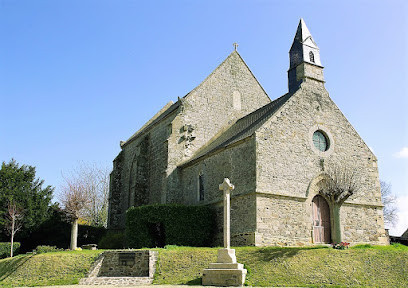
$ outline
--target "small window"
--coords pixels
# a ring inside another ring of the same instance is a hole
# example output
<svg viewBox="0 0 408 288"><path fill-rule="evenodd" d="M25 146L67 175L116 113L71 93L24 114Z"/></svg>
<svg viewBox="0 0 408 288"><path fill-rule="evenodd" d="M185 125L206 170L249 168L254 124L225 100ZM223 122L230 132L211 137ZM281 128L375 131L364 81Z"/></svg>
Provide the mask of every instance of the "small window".
<svg viewBox="0 0 408 288"><path fill-rule="evenodd" d="M309 53L310 62L315 63L314 54L311 50Z"/></svg>
<svg viewBox="0 0 408 288"><path fill-rule="evenodd" d="M316 148L320 151L324 152L328 150L329 147L329 143L327 138L325 135L322 131L318 130L319 131L315 131L313 135L313 143Z"/></svg>
<svg viewBox="0 0 408 288"><path fill-rule="evenodd" d="M203 174L200 173L198 179L199 198L199 201L204 201L204 183Z"/></svg>

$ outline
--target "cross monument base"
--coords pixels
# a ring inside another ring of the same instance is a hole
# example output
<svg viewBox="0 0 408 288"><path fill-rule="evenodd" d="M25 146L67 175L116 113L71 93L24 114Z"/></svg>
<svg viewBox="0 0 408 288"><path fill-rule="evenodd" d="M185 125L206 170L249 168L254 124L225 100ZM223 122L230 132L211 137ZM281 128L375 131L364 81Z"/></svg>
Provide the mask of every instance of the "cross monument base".
<svg viewBox="0 0 408 288"><path fill-rule="evenodd" d="M224 248L218 250L217 263L210 263L208 268L203 270L202 285L207 286L243 286L247 272L244 268L242 264L236 262L235 249Z"/></svg>

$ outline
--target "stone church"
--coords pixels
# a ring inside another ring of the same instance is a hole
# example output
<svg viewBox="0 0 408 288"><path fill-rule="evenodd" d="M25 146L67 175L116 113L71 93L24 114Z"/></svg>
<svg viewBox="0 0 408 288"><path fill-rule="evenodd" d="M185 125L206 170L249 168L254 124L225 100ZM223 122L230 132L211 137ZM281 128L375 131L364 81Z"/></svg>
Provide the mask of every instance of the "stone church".
<svg viewBox="0 0 408 288"><path fill-rule="evenodd" d="M353 243L386 244L377 161L375 156L329 96L326 90L319 49L305 24L301 18L289 54L288 93L272 101L239 54L236 49L198 86L181 99L167 104L151 119L126 141L120 143L121 151L114 160L111 177L108 228L114 230L124 229L126 210L133 206L160 203L176 203L190 205L211 205L216 208L220 245L222 237L222 216L223 195L218 186L227 177L235 186L231 196L231 245L311 245L315 243L330 243L341 240ZM330 167L338 167L345 171L351 171L357 188L342 201L336 202L322 190L334 176L328 171L335 171Z"/></svg>

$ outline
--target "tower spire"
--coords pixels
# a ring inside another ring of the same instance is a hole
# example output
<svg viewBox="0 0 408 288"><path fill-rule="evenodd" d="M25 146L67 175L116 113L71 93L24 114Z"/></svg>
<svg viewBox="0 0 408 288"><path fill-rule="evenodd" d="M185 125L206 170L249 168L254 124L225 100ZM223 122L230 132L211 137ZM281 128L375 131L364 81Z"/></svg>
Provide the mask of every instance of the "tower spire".
<svg viewBox="0 0 408 288"><path fill-rule="evenodd" d="M301 18L291 47L289 52L290 60L290 67L288 72L289 88L289 92L297 89L301 83L307 80L312 80L317 81L321 84L324 84L323 69L320 59L320 53L319 49L306 25L305 21Z"/></svg>

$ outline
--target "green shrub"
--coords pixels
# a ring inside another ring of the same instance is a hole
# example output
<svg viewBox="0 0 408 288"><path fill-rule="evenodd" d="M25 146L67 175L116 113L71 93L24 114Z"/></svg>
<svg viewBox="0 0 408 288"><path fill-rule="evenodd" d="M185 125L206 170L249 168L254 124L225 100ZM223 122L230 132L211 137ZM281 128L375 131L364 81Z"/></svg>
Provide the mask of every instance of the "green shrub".
<svg viewBox="0 0 408 288"><path fill-rule="evenodd" d="M101 249L120 249L124 248L125 238L124 232L120 232L108 231L101 239L98 244L98 248Z"/></svg>
<svg viewBox="0 0 408 288"><path fill-rule="evenodd" d="M37 254L53 252L63 251L65 249L58 248L55 246L41 245L36 247L35 251Z"/></svg>
<svg viewBox="0 0 408 288"><path fill-rule="evenodd" d="M150 205L130 208L126 214L126 236L129 247L133 248L152 247L163 247L167 245L192 246L200 247L201 246L211 246L213 241L215 222L215 214L212 208L205 206L189 206L171 204L167 205Z"/></svg>
<svg viewBox="0 0 408 288"><path fill-rule="evenodd" d="M0 242L0 259L6 258L10 256L11 244L10 242ZM13 256L17 255L19 252L20 247L20 243L18 242L14 242L13 245Z"/></svg>

